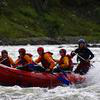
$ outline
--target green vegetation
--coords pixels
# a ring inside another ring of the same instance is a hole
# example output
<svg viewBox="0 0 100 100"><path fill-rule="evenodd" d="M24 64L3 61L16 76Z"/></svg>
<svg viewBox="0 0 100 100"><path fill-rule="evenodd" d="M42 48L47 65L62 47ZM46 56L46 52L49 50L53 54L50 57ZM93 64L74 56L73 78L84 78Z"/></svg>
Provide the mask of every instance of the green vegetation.
<svg viewBox="0 0 100 100"><path fill-rule="evenodd" d="M100 39L100 4L99 0L1 0L0 3L0 35L1 39L11 39L37 37L42 37L61 38L70 36L74 37L78 37L77 36L86 38L89 41L100 42L99 37Z"/></svg>

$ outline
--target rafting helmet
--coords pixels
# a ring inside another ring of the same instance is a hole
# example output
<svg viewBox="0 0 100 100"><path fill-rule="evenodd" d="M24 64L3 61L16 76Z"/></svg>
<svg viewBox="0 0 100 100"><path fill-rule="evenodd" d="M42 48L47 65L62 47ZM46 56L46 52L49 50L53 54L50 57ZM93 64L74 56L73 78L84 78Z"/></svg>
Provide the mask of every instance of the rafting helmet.
<svg viewBox="0 0 100 100"><path fill-rule="evenodd" d="M43 51L44 53L44 48L42 47L40 47L36 50L39 51Z"/></svg>
<svg viewBox="0 0 100 100"><path fill-rule="evenodd" d="M21 48L17 51L19 51L19 53L21 53L25 54L26 52L27 51L23 48Z"/></svg>
<svg viewBox="0 0 100 100"><path fill-rule="evenodd" d="M5 50L2 50L1 53L2 54L6 53L7 54L9 53Z"/></svg>
<svg viewBox="0 0 100 100"><path fill-rule="evenodd" d="M62 53L66 54L66 50L64 49L60 49L60 53L64 52Z"/></svg>
<svg viewBox="0 0 100 100"><path fill-rule="evenodd" d="M79 39L78 42L78 44L82 44L81 43L85 44L86 43L84 39Z"/></svg>

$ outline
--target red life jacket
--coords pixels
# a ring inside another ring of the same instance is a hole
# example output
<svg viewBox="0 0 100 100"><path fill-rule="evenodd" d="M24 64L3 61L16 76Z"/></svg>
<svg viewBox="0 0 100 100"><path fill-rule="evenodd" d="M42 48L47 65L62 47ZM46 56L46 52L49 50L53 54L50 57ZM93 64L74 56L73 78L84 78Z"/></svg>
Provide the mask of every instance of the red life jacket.
<svg viewBox="0 0 100 100"><path fill-rule="evenodd" d="M52 56L54 54L50 52L45 52L41 57L41 62L44 68L49 68L50 64L44 57L45 54L48 54Z"/></svg>

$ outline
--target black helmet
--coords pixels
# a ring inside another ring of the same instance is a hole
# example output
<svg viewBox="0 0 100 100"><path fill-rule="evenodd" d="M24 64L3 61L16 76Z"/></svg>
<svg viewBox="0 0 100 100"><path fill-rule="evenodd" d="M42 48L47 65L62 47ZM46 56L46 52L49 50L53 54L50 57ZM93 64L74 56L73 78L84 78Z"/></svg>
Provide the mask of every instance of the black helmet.
<svg viewBox="0 0 100 100"><path fill-rule="evenodd" d="M85 44L86 43L84 39L79 39L78 42L78 44L83 43Z"/></svg>
<svg viewBox="0 0 100 100"><path fill-rule="evenodd" d="M24 48L20 48L18 51L20 54L20 52L24 54L26 53L26 50Z"/></svg>
<svg viewBox="0 0 100 100"><path fill-rule="evenodd" d="M5 50L3 50L2 49L1 54L6 53L7 54L9 53Z"/></svg>
<svg viewBox="0 0 100 100"><path fill-rule="evenodd" d="M59 53L60 52L61 53L62 51L65 55L66 54L66 50L64 49L60 49Z"/></svg>

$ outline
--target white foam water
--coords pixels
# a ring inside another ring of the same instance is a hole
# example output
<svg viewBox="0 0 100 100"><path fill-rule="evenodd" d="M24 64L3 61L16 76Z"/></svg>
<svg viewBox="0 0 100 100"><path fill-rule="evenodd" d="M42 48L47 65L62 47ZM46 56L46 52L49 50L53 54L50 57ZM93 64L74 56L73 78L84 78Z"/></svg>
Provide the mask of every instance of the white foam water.
<svg viewBox="0 0 100 100"><path fill-rule="evenodd" d="M34 87L28 88L22 88L18 86L9 87L1 86L0 87L0 100L100 100L100 66L99 68L100 62L99 64L100 58L100 48L88 48L91 49L95 56L93 60L94 62L95 63L90 63L93 65L89 71L86 76L86 80L83 84L76 86L59 86L55 88L51 89L45 88ZM38 56L36 49L41 46L44 47L45 51L49 51L53 52L53 57L55 58L59 58L59 50L62 48L66 49L68 53L69 53L76 48L75 45L37 45L31 46L33 45L28 45L26 46L0 46L0 51L4 49L6 49L9 53L10 56L15 60L17 59L18 55L18 49L21 48L25 48L28 53L32 53L33 55L33 59L36 59ZM72 60L75 62L76 62L76 57Z"/></svg>

